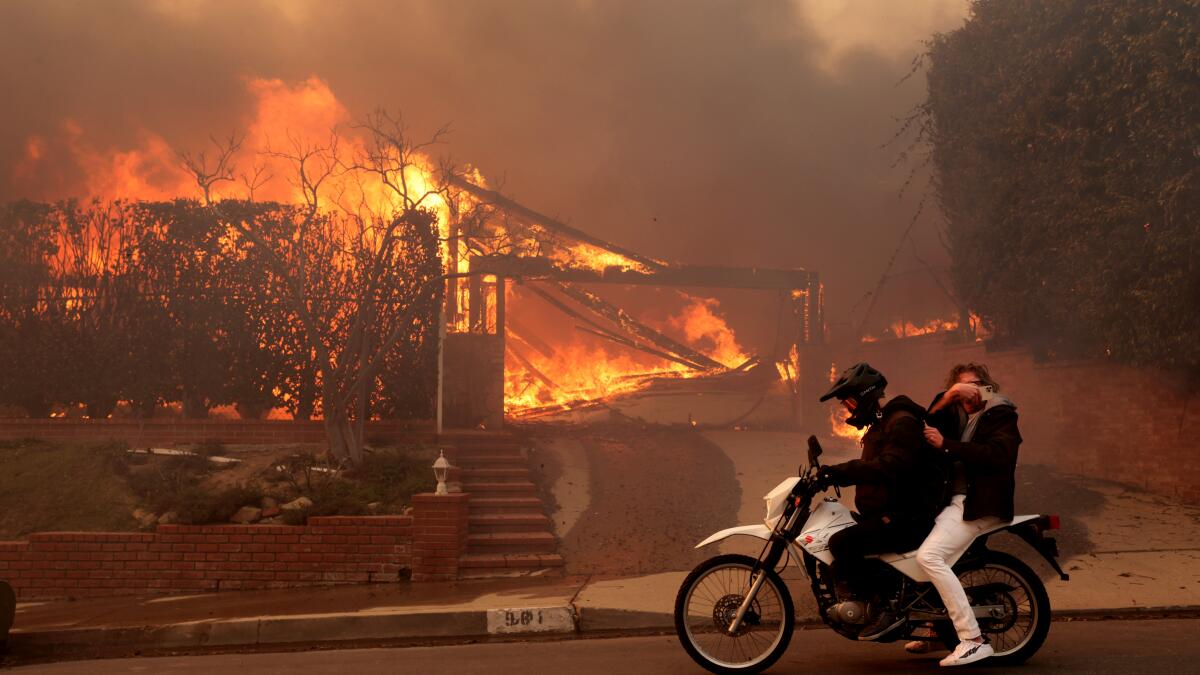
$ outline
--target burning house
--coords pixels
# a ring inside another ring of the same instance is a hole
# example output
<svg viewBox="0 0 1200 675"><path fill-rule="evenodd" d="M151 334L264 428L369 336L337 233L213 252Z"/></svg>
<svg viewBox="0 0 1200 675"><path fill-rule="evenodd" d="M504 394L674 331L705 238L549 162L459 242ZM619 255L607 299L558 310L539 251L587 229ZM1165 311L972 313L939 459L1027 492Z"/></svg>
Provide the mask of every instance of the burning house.
<svg viewBox="0 0 1200 675"><path fill-rule="evenodd" d="M451 209L447 267L466 275L448 280L439 400L440 423L449 428L498 428L506 417L530 419L568 412L608 410L660 422L734 426L748 422L795 425L805 418L805 392L818 385L824 370L814 354L824 341L821 288L817 274L807 270L695 266L654 259L603 240L459 177L453 185L471 198L467 214ZM773 351L747 355L719 312L718 301L677 293L686 306L658 327L605 297L599 289L612 286L684 289L740 289L778 297Z"/></svg>

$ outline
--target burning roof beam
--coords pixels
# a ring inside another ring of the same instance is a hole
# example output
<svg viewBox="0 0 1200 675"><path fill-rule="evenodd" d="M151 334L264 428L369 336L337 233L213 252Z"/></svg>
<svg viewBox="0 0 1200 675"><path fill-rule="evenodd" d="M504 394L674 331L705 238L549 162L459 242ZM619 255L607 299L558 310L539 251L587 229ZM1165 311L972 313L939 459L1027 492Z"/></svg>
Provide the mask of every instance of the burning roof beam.
<svg viewBox="0 0 1200 675"><path fill-rule="evenodd" d="M460 177L451 175L450 182L486 203L492 204L511 213L533 222L551 232L604 249L655 270L668 268L666 263L639 254L606 241L544 215L503 196L497 192L480 187Z"/></svg>
<svg viewBox="0 0 1200 675"><path fill-rule="evenodd" d="M628 338L610 332L595 330L586 326L576 325L576 330L582 331L646 353L656 357L678 363L694 370L702 371L709 370L701 366L687 361L683 358L642 345Z"/></svg>
<svg viewBox="0 0 1200 675"><path fill-rule="evenodd" d="M516 349L512 345L508 345L506 349L506 353L514 357L527 371L552 390L557 390L561 388L533 364Z"/></svg>
<svg viewBox="0 0 1200 675"><path fill-rule="evenodd" d="M664 350L707 369L726 369L724 365L636 320L623 310L589 291L564 283L555 283L556 287L566 295L601 316L619 326L627 332L651 343Z"/></svg>
<svg viewBox="0 0 1200 675"><path fill-rule="evenodd" d="M614 283L618 284L765 290L805 290L817 284L817 274L801 269L745 268L687 265L676 265L648 273L614 267L601 271L575 268L563 269L548 258L504 255L487 255L471 258L471 272L529 279L542 279L578 283Z"/></svg>
<svg viewBox="0 0 1200 675"><path fill-rule="evenodd" d="M675 362L694 370L702 371L709 369L672 353L663 352L639 343L630 338L618 335L612 331L577 311L549 293L535 285L529 284L526 288L572 318L587 326L576 325L577 329L602 337L623 345L663 359Z"/></svg>

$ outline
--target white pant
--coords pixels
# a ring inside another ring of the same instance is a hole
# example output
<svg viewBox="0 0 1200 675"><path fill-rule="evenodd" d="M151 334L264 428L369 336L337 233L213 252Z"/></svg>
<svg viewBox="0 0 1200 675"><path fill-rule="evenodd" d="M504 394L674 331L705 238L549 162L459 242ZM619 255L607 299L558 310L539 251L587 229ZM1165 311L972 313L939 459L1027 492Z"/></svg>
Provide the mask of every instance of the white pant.
<svg viewBox="0 0 1200 675"><path fill-rule="evenodd" d="M956 495L937 517L933 528L918 550L917 559L920 566L928 575L940 595L961 640L975 639L981 635L976 618L961 583L951 568L949 561L958 557L966 550L978 534L1000 522L996 517L986 517L971 521L963 521L965 495Z"/></svg>

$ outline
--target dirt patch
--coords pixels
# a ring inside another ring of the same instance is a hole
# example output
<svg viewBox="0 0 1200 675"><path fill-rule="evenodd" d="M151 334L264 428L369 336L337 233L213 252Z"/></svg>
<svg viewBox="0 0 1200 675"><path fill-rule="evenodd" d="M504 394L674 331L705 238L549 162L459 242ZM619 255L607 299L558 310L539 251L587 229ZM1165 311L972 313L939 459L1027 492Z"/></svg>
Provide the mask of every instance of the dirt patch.
<svg viewBox="0 0 1200 675"><path fill-rule="evenodd" d="M732 463L719 448L695 431L625 422L557 430L545 429L537 431L531 441L536 445L547 445L557 434L569 437L586 456L589 500L571 529L562 533L560 548L570 574L642 574L690 569L709 554L693 548L701 539L736 519L741 498ZM561 469L556 462L546 462L554 476L542 477L543 484L552 484Z"/></svg>

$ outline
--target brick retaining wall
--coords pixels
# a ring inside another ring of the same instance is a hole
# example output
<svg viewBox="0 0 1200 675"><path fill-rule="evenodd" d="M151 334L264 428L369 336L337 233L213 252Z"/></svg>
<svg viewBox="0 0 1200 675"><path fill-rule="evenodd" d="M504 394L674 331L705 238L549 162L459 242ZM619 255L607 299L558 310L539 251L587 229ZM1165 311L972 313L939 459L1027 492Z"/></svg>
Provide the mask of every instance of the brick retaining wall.
<svg viewBox="0 0 1200 675"><path fill-rule="evenodd" d="M453 493L448 495L423 494L413 496L414 519L412 561L412 577L414 581L444 581L457 579L459 571L459 557L466 552L469 527L469 496L465 493Z"/></svg>
<svg viewBox="0 0 1200 675"><path fill-rule="evenodd" d="M311 517L305 526L214 525L204 526L160 525L154 533L110 532L53 532L30 534L28 541L0 542L0 578L11 583L21 600L137 594L276 588L351 583L396 583L412 566L413 516L329 517Z"/></svg>
<svg viewBox="0 0 1200 675"><path fill-rule="evenodd" d="M34 438L55 441L95 441L118 440L137 445L180 443L197 443L209 441L231 444L325 443L326 437L323 422L316 420L307 421L293 420L179 419L107 419L101 420L65 419L0 418L0 439ZM434 442L436 437L432 423L423 421L371 421L365 426L368 443L378 438L387 441Z"/></svg>

